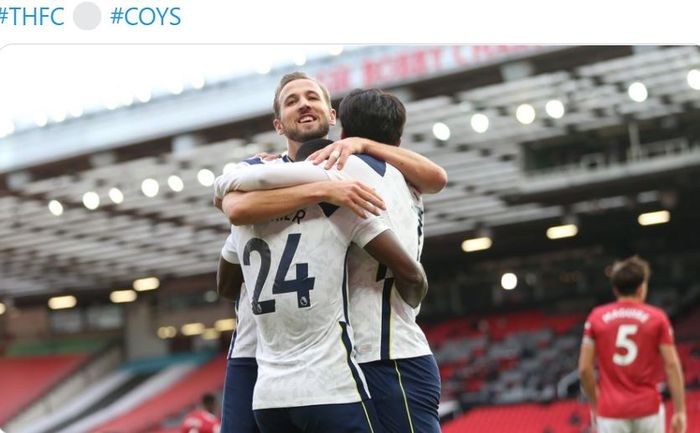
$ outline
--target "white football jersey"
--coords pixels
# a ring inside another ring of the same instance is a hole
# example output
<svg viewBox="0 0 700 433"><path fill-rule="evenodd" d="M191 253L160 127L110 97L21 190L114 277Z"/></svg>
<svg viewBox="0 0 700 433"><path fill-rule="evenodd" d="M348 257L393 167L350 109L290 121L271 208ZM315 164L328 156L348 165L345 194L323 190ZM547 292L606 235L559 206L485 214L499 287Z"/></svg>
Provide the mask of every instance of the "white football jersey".
<svg viewBox="0 0 700 433"><path fill-rule="evenodd" d="M263 224L239 226L238 256L241 262L252 310L258 330L258 344L257 349L258 375L253 398L253 409L259 409L358 402L369 396L362 373L353 356L353 333L347 318L348 300L346 264L346 253L352 241L361 247L388 228L379 218L360 219L348 209L326 204L319 204L300 209L287 216L275 219Z"/></svg>
<svg viewBox="0 0 700 433"><path fill-rule="evenodd" d="M236 319L236 327L231 340L228 353L228 359L235 358L255 358L256 354L257 330L252 314L250 303L247 299L247 289L245 283L241 287L239 298L235 301ZM231 226L231 232L226 241L221 251L221 255L223 259L230 263L240 265L236 249L238 242L238 230L236 226Z"/></svg>
<svg viewBox="0 0 700 433"><path fill-rule="evenodd" d="M415 320L420 308L414 309L404 302L393 286L393 279L379 263L363 250L356 247L351 247L348 260L350 297L350 320L354 330L357 361L362 363L385 359L401 359L426 355L431 353L426 337ZM387 211L382 212L382 218L397 235L407 252L419 258L422 250L423 240L423 204L419 193L408 186L402 174L393 166L367 155L354 155L348 158L344 170L326 170L309 162L303 162L265 167L255 166L230 174L219 182L224 191L236 190L245 191L274 188L304 183L333 179L337 180L356 179L377 190L387 205Z"/></svg>
<svg viewBox="0 0 700 433"><path fill-rule="evenodd" d="M415 321L420 307L414 309L403 300L394 286L391 273L363 250L352 246L348 258L350 297L350 321L355 332L355 342L357 362L364 363L380 360L409 358L431 354L431 350L423 331ZM374 169L369 177L367 171L348 164L342 171L376 189L385 202L387 210L382 213L382 217L400 240L405 250L419 261L423 244L423 204L419 193L408 186L402 174L393 166L372 158L358 156Z"/></svg>
<svg viewBox="0 0 700 433"><path fill-rule="evenodd" d="M247 289L245 283L241 286L241 291L238 299L235 303L236 315L236 329L233 333L228 352L228 359L235 358L254 358L256 354L257 329L252 314L250 304L247 300ZM231 231L221 251L222 258L232 264L240 264L237 254L236 247L238 243L238 230L236 226L231 226ZM249 166L284 163L289 162L288 155L284 154L279 158L269 161L256 157L247 159L237 164L233 171ZM217 178L215 182L215 196L221 198L226 194L226 175L222 175Z"/></svg>

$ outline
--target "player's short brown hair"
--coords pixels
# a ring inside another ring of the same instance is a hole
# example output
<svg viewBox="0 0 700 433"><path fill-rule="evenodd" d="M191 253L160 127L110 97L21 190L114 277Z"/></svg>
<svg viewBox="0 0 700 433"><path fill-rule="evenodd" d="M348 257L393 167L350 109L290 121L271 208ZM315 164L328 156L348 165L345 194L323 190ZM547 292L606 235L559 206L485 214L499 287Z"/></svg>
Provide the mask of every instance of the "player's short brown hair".
<svg viewBox="0 0 700 433"><path fill-rule="evenodd" d="M329 107L332 107L331 102L330 94L326 86L316 79L303 72L297 71L284 75L280 80L275 92L273 104L273 108L276 120L280 118L280 108L279 97L282 90L287 84L293 81L301 79L305 79L313 81L321 88L323 98Z"/></svg>
<svg viewBox="0 0 700 433"><path fill-rule="evenodd" d="M624 260L615 262L613 265L611 276L611 281L613 288L617 290L620 295L633 295L641 284L648 281L650 274L650 267L648 262L635 255Z"/></svg>

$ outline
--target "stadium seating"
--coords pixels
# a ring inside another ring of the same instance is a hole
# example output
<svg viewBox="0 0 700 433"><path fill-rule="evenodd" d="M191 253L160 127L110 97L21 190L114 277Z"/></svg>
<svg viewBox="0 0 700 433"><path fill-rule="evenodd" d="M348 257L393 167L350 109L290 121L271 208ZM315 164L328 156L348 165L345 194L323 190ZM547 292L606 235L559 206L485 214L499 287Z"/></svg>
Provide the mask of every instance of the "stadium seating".
<svg viewBox="0 0 700 433"><path fill-rule="evenodd" d="M223 387L226 360L225 356L221 355L189 374L182 379L160 393L152 397L136 408L91 430L94 433L118 432L123 433L137 433L157 429L160 423L166 418L197 404L205 392L216 391Z"/></svg>
<svg viewBox="0 0 700 433"><path fill-rule="evenodd" d="M571 394L562 393L556 388L562 377L574 373L584 314L549 315L535 310L511 314L495 314L446 321L425 329L438 360L443 384L443 402L451 401L468 412L444 425L443 432L480 431L490 432L509 431L541 433L585 432L588 427L588 410L585 404L566 398L578 393L578 386ZM125 433L154 432L173 433L179 429L173 427L185 413L197 404L203 393L220 390L224 381L225 357L221 355L188 372L146 397L126 412L115 413L95 423L85 431L96 433L116 432ZM11 378L1 380L12 385L2 389L12 389L12 399L0 398L13 403L12 408L4 404L0 410L0 420L6 419L76 367L88 355L55 355L1 359L0 364L0 379L5 371L32 371L31 378L41 385L18 395L17 391L30 382L22 378L22 387L14 386ZM688 387L700 385L700 343L693 341L680 341L678 349ZM162 371L171 365L162 360L143 360L126 366L135 371ZM697 418L696 412L700 413L700 390L688 393L689 417ZM184 360L177 357L167 358L177 364ZM46 373L46 377L38 378L36 372ZM204 362L205 357L195 363Z"/></svg>
<svg viewBox="0 0 700 433"><path fill-rule="evenodd" d="M587 408L581 403L574 401L563 401L546 405L532 404L524 404L509 406L486 407L475 409L455 420L445 424L442 429L443 433L480 432L496 432L541 433L545 432L552 433L580 433L583 429L584 423L588 423Z"/></svg>
<svg viewBox="0 0 700 433"><path fill-rule="evenodd" d="M696 306L690 313L677 323L675 324L674 329L677 338L682 339L700 339L700 326L697 325L700 323L700 306Z"/></svg>
<svg viewBox="0 0 700 433"><path fill-rule="evenodd" d="M537 310L512 314L495 314L469 319L455 319L425 330L432 345L440 367L441 378L443 382L443 400L461 398L466 405L492 403L511 403L527 401L548 401L555 397L556 382L573 369L580 338L579 327L585 318L582 314L548 315Z"/></svg>
<svg viewBox="0 0 700 433"><path fill-rule="evenodd" d="M583 403L572 400L566 400L543 405L537 404L524 404L477 408L442 426L442 433L483 432L499 433L504 432L533 433L581 433L589 431L590 425L590 417L588 407ZM692 391L687 394L688 429L686 433L700 433L700 391ZM666 401L667 424L673 411L672 405Z"/></svg>
<svg viewBox="0 0 700 433"><path fill-rule="evenodd" d="M680 360L683 366L684 377L686 386L695 386L700 385L700 342L688 342L684 343L679 343L677 346Z"/></svg>
<svg viewBox="0 0 700 433"><path fill-rule="evenodd" d="M85 354L61 354L59 355L31 356L23 356L0 358L0 401L0 424L4 424L21 410L42 395L59 382L77 369L89 356Z"/></svg>

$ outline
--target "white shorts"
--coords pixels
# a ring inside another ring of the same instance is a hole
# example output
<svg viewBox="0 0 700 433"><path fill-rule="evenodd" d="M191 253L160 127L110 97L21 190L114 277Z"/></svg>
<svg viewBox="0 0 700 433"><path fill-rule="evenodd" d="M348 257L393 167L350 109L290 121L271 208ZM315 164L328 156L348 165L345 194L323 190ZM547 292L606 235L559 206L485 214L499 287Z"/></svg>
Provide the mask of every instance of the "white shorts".
<svg viewBox="0 0 700 433"><path fill-rule="evenodd" d="M665 433L665 408L661 403L659 413L643 417L631 419L623 419L609 418L598 416L596 420L598 433Z"/></svg>

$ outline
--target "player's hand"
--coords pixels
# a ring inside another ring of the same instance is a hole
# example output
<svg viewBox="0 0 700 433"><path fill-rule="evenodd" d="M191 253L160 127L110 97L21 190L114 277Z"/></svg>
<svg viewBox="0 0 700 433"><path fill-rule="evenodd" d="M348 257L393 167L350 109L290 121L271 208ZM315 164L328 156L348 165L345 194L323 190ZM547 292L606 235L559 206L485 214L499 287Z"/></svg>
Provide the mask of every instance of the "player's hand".
<svg viewBox="0 0 700 433"><path fill-rule="evenodd" d="M375 215L379 215L381 210L387 209L381 197L371 188L359 181L355 180L344 180L342 181L331 181L319 182L325 189L324 194L324 201L331 203L335 205L349 208L363 219L367 217L365 212L369 212Z"/></svg>
<svg viewBox="0 0 700 433"><path fill-rule="evenodd" d="M687 428L687 420L686 413L682 412L677 412L672 415L670 425L671 429L671 433L685 433Z"/></svg>
<svg viewBox="0 0 700 433"><path fill-rule="evenodd" d="M348 157L353 154L362 153L365 151L365 140L358 137L350 137L335 142L311 154L307 159L307 161L312 161L316 166L326 160L326 162L324 169L331 169L335 164L340 171L342 169Z"/></svg>
<svg viewBox="0 0 700 433"><path fill-rule="evenodd" d="M222 208L222 199L218 197L214 197L213 200L213 205L220 210L224 210Z"/></svg>
<svg viewBox="0 0 700 433"><path fill-rule="evenodd" d="M590 422L592 429L596 429L597 427L597 409L593 407L591 407L590 410Z"/></svg>
<svg viewBox="0 0 700 433"><path fill-rule="evenodd" d="M260 152L254 155L257 157L263 160L267 161L271 161L281 157L281 154L277 153Z"/></svg>

